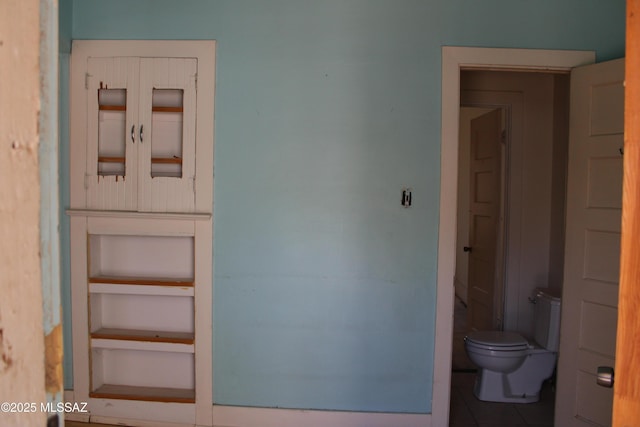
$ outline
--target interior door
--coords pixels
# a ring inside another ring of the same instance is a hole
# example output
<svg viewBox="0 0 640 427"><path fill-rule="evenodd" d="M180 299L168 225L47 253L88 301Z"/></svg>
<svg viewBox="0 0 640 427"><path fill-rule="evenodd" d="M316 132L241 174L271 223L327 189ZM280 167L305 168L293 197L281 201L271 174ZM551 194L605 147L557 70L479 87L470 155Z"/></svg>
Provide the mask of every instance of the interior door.
<svg viewBox="0 0 640 427"><path fill-rule="evenodd" d="M624 111L624 59L576 68L571 75L570 131L566 231L565 264L562 304L561 346L559 354L555 426L611 426L613 389L597 385L596 377L598 366L614 367L617 320L622 193L622 159Z"/></svg>
<svg viewBox="0 0 640 427"><path fill-rule="evenodd" d="M496 261L498 230L498 218L500 206L501 156L502 113L500 109L496 109L471 121L470 197L469 244L465 249L469 254L468 299L467 325L470 330L484 330L493 329L494 305L494 294L496 271Z"/></svg>

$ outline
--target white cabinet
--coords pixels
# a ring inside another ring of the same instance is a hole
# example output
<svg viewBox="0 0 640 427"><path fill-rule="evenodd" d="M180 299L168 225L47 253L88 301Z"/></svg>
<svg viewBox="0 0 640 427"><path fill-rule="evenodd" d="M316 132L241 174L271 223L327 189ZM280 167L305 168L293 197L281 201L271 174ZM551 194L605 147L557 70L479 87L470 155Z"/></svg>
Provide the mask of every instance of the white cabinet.
<svg viewBox="0 0 640 427"><path fill-rule="evenodd" d="M208 74L209 63L196 48L213 53L213 44L207 48L206 42L165 42L170 47L182 43L185 49L171 52L171 48L163 50L161 42L132 42L140 47L119 49L117 45L130 42L81 41L73 44L71 76L71 98L72 114L71 145L72 181L71 206L78 209L156 212L202 212L211 210L211 195L198 191L211 186L213 162L213 100L207 93L207 88L213 90L213 74Z"/></svg>
<svg viewBox="0 0 640 427"><path fill-rule="evenodd" d="M71 258L74 401L86 402L91 415L115 423L135 419L159 422L211 425L212 410L212 242L214 42L82 41L73 44L71 78L71 149L70 176Z"/></svg>
<svg viewBox="0 0 640 427"><path fill-rule="evenodd" d="M86 78L87 126L86 187L87 207L93 209L193 212L195 203L195 121L197 61L191 58L171 58L89 57Z"/></svg>

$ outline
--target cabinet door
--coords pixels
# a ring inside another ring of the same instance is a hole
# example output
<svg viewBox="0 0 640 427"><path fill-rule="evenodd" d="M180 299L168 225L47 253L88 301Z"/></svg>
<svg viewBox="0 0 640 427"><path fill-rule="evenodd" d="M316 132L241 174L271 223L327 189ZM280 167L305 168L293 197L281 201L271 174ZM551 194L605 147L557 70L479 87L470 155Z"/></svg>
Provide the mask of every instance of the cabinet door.
<svg viewBox="0 0 640 427"><path fill-rule="evenodd" d="M137 178L137 150L136 129L138 125L139 59L126 57L96 58L90 57L87 66L86 97L87 117L85 190L87 195L87 208L91 209L136 210Z"/></svg>
<svg viewBox="0 0 640 427"><path fill-rule="evenodd" d="M141 58L140 63L140 138L138 163L139 175L138 210L158 212L193 212L195 207L195 197L194 182L196 177L195 162L196 130L196 84L197 60L192 58Z"/></svg>

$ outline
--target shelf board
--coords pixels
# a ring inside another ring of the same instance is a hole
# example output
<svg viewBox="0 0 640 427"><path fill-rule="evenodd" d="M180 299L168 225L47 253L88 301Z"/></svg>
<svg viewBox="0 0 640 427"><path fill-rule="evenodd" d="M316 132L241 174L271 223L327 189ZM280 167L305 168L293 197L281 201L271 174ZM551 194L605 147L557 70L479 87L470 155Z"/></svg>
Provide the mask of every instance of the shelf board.
<svg viewBox="0 0 640 427"><path fill-rule="evenodd" d="M175 157L170 157L166 158L162 157L155 157L151 158L151 164L182 164L183 162L182 158L174 156ZM125 163L125 157L113 156L98 156L98 163Z"/></svg>
<svg viewBox="0 0 640 427"><path fill-rule="evenodd" d="M99 105L99 110L106 111L126 111L126 105Z"/></svg>
<svg viewBox="0 0 640 427"><path fill-rule="evenodd" d="M101 163L125 163L125 157L111 156L99 156L98 158L98 162Z"/></svg>
<svg viewBox="0 0 640 427"><path fill-rule="evenodd" d="M194 333L184 332L151 331L147 330L138 330L115 328L103 328L91 333L91 338L98 339L121 340L148 342L174 343L191 345L194 344Z"/></svg>
<svg viewBox="0 0 640 427"><path fill-rule="evenodd" d="M89 283L89 292L92 294L106 294L129 295L162 296L193 297L194 295L194 286L189 285L181 286L164 286L142 285L136 285L126 284L128 285L105 283Z"/></svg>
<svg viewBox="0 0 640 427"><path fill-rule="evenodd" d="M112 276L94 276L89 278L89 283L95 283L119 285L132 285L155 286L193 287L194 285L193 279L187 278L178 278L164 279L152 278L134 277Z"/></svg>
<svg viewBox="0 0 640 427"><path fill-rule="evenodd" d="M183 113L183 107L169 107L157 106L153 106L152 108L152 112L176 113Z"/></svg>
<svg viewBox="0 0 640 427"><path fill-rule="evenodd" d="M140 351L162 352L169 353L178 353L193 354L195 350L194 344L186 344L178 342L169 342L134 340L128 339L99 338L91 338L91 349L99 351L104 350Z"/></svg>
<svg viewBox="0 0 640 427"><path fill-rule="evenodd" d="M92 398L120 399L162 402L187 403L195 403L195 391L191 389L178 389L172 388L150 387L129 386L121 385L103 384L95 390L90 392L89 395Z"/></svg>
<svg viewBox="0 0 640 427"><path fill-rule="evenodd" d="M151 163L154 164L178 164L182 165L183 161L181 157L173 156L175 157L162 158L164 157L152 157L151 159Z"/></svg>

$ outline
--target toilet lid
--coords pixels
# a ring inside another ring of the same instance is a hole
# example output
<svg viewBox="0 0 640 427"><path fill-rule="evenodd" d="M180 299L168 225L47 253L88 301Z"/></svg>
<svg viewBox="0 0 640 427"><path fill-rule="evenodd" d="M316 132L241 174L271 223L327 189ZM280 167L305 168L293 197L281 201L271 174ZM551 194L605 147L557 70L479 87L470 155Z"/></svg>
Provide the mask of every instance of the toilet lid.
<svg viewBox="0 0 640 427"><path fill-rule="evenodd" d="M528 348L528 341L523 337L517 333L513 332L495 331L475 331L468 334L466 338L469 341L476 344L487 347L513 350L521 348Z"/></svg>

